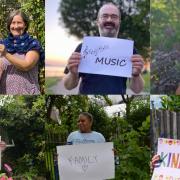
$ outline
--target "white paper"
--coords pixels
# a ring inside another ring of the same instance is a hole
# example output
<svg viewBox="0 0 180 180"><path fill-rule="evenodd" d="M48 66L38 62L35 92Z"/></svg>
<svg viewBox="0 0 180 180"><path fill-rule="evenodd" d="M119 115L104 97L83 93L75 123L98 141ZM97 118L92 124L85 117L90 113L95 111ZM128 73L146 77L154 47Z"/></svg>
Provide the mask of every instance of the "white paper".
<svg viewBox="0 0 180 180"><path fill-rule="evenodd" d="M76 180L74 179L81 180L101 180L105 179L114 178L115 174L114 159L113 147L113 143L93 143L91 144L67 145L63 146L57 146L58 159L59 175L61 180Z"/></svg>
<svg viewBox="0 0 180 180"><path fill-rule="evenodd" d="M127 40L115 38L101 37L84 37L82 46L81 51L81 56L82 56L80 64L78 68L78 72L88 73L93 74L98 74L116 76L127 77L131 77L132 75L132 66L131 57L133 54L133 48L134 42L131 40Z"/></svg>
<svg viewBox="0 0 180 180"><path fill-rule="evenodd" d="M152 180L180 180L180 140L171 139L159 138L158 141L158 156L159 154L162 160L163 158L162 162L156 164L156 166L153 173Z"/></svg>

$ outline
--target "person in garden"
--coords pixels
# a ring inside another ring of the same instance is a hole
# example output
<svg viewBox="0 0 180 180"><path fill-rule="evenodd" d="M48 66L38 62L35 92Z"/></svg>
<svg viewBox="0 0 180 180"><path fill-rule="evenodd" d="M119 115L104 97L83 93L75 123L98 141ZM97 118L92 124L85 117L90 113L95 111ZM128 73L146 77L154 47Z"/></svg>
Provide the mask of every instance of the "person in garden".
<svg viewBox="0 0 180 180"><path fill-rule="evenodd" d="M77 124L79 129L78 131L71 132L67 139L67 144L70 145L84 144L95 143L105 143L106 141L104 137L101 133L94 131L92 131L93 118L92 114L91 114L87 112L81 112L79 115ZM119 156L117 155L117 151L114 147L112 150L112 151L114 155L115 163L115 165L119 165Z"/></svg>
<svg viewBox="0 0 180 180"><path fill-rule="evenodd" d="M79 89L79 94L126 94L126 84L127 78L123 77L92 74L82 73L78 73L78 67L80 62L81 56L80 52L82 47L81 43L72 54L69 59L67 66L65 70L64 85L66 89L70 90L78 86L81 77L81 81ZM97 20L97 24L100 36L105 37L117 38L119 32L121 19L121 15L119 9L115 4L111 3L105 3L100 9L98 13ZM144 64L142 56L138 54L134 48L134 54L131 58L132 64L132 77L130 81L130 87L135 93L139 93L143 90L144 84L143 78L142 78L141 74Z"/></svg>
<svg viewBox="0 0 180 180"><path fill-rule="evenodd" d="M93 117L90 113L86 112L81 112L79 116L77 124L79 129L78 131L71 132L67 139L67 144L69 145L80 144L97 143L103 143L105 142L105 138L104 137L101 133L94 131L92 131Z"/></svg>
<svg viewBox="0 0 180 180"><path fill-rule="evenodd" d="M45 57L44 52L38 40L29 35L27 31L29 26L29 20L26 14L19 10L15 10L10 13L7 22L7 27L9 34L6 39L0 41L0 94L30 94L28 95L36 94L40 94L40 89L38 81L38 67L39 63L43 62Z"/></svg>

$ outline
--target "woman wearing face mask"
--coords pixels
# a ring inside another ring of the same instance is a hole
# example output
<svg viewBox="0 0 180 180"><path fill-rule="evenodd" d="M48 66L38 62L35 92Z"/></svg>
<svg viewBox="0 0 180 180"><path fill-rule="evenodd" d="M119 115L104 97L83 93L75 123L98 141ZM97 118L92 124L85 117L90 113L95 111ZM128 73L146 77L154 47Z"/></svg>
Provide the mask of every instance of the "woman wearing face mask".
<svg viewBox="0 0 180 180"><path fill-rule="evenodd" d="M38 63L44 60L44 52L40 45L39 41L30 36L27 32L28 27L29 23L27 16L22 12L18 10L11 12L8 18L7 26L9 33L8 37L0 42L0 81L0 94L40 94L40 90L38 80Z"/></svg>

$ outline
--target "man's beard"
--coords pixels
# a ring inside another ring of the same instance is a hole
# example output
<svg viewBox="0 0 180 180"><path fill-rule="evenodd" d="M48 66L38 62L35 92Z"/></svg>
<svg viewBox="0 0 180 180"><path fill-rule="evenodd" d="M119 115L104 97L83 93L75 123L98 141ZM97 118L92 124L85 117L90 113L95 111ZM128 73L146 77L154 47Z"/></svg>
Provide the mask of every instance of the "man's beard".
<svg viewBox="0 0 180 180"><path fill-rule="evenodd" d="M100 26L99 29L100 36L107 37L117 37L118 35L119 29L120 28L116 29L115 24L110 22L106 22L105 24L104 22L102 29ZM110 29L106 29L106 26L111 26L114 28Z"/></svg>
<svg viewBox="0 0 180 180"><path fill-rule="evenodd" d="M107 37L117 37L117 32L113 32L111 31L107 32L101 31L100 34L100 36Z"/></svg>

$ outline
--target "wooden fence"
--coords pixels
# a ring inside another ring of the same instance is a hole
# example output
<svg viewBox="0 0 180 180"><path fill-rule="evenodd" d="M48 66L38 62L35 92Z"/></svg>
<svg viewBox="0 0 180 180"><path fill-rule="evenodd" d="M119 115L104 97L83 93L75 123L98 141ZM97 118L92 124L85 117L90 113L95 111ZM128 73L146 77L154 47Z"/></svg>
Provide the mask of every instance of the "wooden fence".
<svg viewBox="0 0 180 180"><path fill-rule="evenodd" d="M176 112L165 110L158 110L153 108L151 111L151 139L152 151L155 152L157 151L157 143L158 137L176 139L180 139L180 112Z"/></svg>

